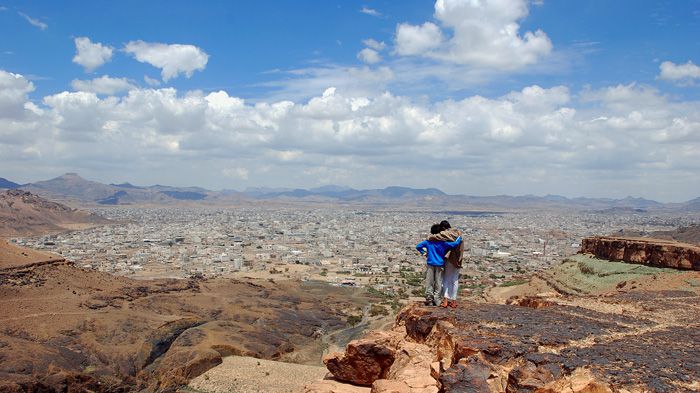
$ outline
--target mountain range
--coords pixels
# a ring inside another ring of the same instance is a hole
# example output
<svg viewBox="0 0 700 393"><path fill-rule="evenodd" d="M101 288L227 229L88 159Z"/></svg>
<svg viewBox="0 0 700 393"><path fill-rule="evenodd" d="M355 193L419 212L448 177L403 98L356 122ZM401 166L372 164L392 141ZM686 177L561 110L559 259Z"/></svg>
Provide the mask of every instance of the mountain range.
<svg viewBox="0 0 700 393"><path fill-rule="evenodd" d="M610 212L642 212L650 210L700 211L700 198L681 203L664 203L642 198L629 197L621 199L603 198L569 198L557 195L538 196L534 195L511 196L507 195L485 196L449 195L436 188L419 189L406 187L392 186L380 189L361 189L332 185L308 189L296 188L249 188L242 191L231 190L213 191L198 187L174 187L162 185L137 186L130 183L108 184L87 180L74 173L67 173L57 178L20 185L0 177L0 188L20 188L48 198L94 205L145 205L201 204L228 205L238 203L250 203L269 202L286 203L383 205L388 206L397 205L421 208L472 210L497 210L544 209L555 208Z"/></svg>

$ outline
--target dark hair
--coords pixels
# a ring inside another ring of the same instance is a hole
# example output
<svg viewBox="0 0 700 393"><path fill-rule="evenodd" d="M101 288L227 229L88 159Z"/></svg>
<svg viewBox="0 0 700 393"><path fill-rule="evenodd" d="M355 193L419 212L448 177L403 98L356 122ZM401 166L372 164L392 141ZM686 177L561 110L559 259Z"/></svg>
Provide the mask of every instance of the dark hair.
<svg viewBox="0 0 700 393"><path fill-rule="evenodd" d="M451 227L450 223L446 220L442 220L439 225L444 229L442 230L450 229Z"/></svg>
<svg viewBox="0 0 700 393"><path fill-rule="evenodd" d="M430 230L431 234L436 234L440 233L442 229L440 225L439 224L435 224L433 225L432 225Z"/></svg>

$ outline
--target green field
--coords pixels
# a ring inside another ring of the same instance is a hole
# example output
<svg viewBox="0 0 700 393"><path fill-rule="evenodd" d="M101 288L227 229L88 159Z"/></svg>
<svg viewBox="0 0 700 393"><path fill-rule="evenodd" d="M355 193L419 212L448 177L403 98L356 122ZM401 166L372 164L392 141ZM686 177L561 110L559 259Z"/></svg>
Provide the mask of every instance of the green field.
<svg viewBox="0 0 700 393"><path fill-rule="evenodd" d="M567 292L583 294L610 290L615 288L620 283L624 281L631 281L648 276L680 273L679 269L659 268L642 265L602 260L579 254L565 259L559 266L555 267L543 275L546 280L563 290Z"/></svg>

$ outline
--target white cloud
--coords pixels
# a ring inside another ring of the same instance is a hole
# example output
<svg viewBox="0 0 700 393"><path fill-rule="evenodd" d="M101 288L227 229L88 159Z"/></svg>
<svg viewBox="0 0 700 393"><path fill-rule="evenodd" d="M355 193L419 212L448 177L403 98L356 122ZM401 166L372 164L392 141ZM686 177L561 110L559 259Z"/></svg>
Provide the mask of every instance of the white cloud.
<svg viewBox="0 0 700 393"><path fill-rule="evenodd" d="M691 60L684 64L678 64L668 61L664 61L660 66L660 73L658 77L660 79L675 82L682 84L688 84L696 79L700 79L700 66L695 65Z"/></svg>
<svg viewBox="0 0 700 393"><path fill-rule="evenodd" d="M233 178L237 178L243 180L247 180L249 177L249 170L245 168L238 167L236 168L227 168L222 170L222 174L227 177Z"/></svg>
<svg viewBox="0 0 700 393"><path fill-rule="evenodd" d="M104 76L90 80L74 80L71 82L71 86L78 91L90 92L98 94L111 95L137 88L134 84L130 83L126 78L114 78L104 75Z"/></svg>
<svg viewBox="0 0 700 393"><path fill-rule="evenodd" d="M144 82L145 82L150 86L158 86L160 85L160 81L154 78L152 78L146 75L144 75Z"/></svg>
<svg viewBox="0 0 700 393"><path fill-rule="evenodd" d="M361 8L360 12L362 13L376 17L380 17L381 15L382 14L378 11L374 9L365 6Z"/></svg>
<svg viewBox="0 0 700 393"><path fill-rule="evenodd" d="M201 49L193 45L153 43L145 42L140 40L127 43L124 50L140 62L147 63L161 69L161 75L164 81L168 80L182 74L189 78L196 71L201 71L205 69L209 56Z"/></svg>
<svg viewBox="0 0 700 393"><path fill-rule="evenodd" d="M294 70L287 73L287 78L265 83L260 85L274 89L273 94L267 99L274 100L292 100L296 101L309 99L330 86L334 86L341 90L354 95L370 95L381 93L394 78L394 73L390 68L383 66L371 68L366 66L360 67L318 66L318 67Z"/></svg>
<svg viewBox="0 0 700 393"><path fill-rule="evenodd" d="M420 26L408 24L398 24L396 32L396 53L403 56L414 55L422 55L429 51L437 48L441 46L444 39L440 29L437 25L427 22Z"/></svg>
<svg viewBox="0 0 700 393"><path fill-rule="evenodd" d="M84 67L86 72L90 72L110 61L113 53L113 47L105 46L100 43L94 43L87 37L78 37L74 40L76 48L76 54L71 61Z"/></svg>
<svg viewBox="0 0 700 393"><path fill-rule="evenodd" d="M541 193L569 191L570 195L614 192L670 199L689 198L697 192L695 179L700 162L700 101L676 101L651 87L632 84L571 93L566 86L545 87L534 85L496 97L472 96L429 103L383 92L364 94L342 87L322 89L311 99L249 102L225 92L178 91L172 88L136 88L121 96L101 96L88 91L64 92L43 97L39 105L32 104L28 96L35 87L22 76L0 71L0 155L3 167L31 171L41 166L78 168L83 173L133 173L137 182L141 173L157 174L164 182L171 178L186 184L227 186L222 177L240 179L255 185L303 186L327 179L362 187L402 184L425 187L424 179L430 179L430 185L449 189L456 184L469 184L467 189L452 188L451 192L508 193ZM637 180L658 185L651 190ZM265 177L254 176L265 171Z"/></svg>
<svg viewBox="0 0 700 393"><path fill-rule="evenodd" d="M24 18L27 22L43 31L47 29L48 25L45 23L22 12L18 12L18 14Z"/></svg>
<svg viewBox="0 0 700 393"><path fill-rule="evenodd" d="M528 0L487 0L481 1L437 0L435 4L435 17L445 30L451 32L446 39L441 28L429 21L419 26L405 23L397 25L395 40L395 53L405 56L419 56L447 62L475 67L492 68L503 70L513 70L535 63L552 51L552 43L544 32L539 30L520 33L519 21L528 15Z"/></svg>
<svg viewBox="0 0 700 393"><path fill-rule="evenodd" d="M362 41L364 45L365 45L370 48L377 51L381 51L385 49L386 45L383 41L379 42L374 39L369 38L371 39L366 39Z"/></svg>
<svg viewBox="0 0 700 393"><path fill-rule="evenodd" d="M27 95L35 89L33 84L21 75L0 70L0 118L13 118L15 119L23 117L29 103Z"/></svg>
<svg viewBox="0 0 700 393"><path fill-rule="evenodd" d="M358 59L359 59L365 63L370 64L374 64L380 62L382 59L378 52L375 50L368 48L363 48L357 55Z"/></svg>

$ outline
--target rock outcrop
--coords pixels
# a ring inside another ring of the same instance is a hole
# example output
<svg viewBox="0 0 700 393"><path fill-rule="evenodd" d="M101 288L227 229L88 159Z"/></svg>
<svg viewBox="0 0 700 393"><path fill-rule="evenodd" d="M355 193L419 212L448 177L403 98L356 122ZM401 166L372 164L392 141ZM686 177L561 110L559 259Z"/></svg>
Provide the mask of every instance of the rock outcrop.
<svg viewBox="0 0 700 393"><path fill-rule="evenodd" d="M581 253L590 253L599 258L615 261L621 261L658 267L664 267L689 270L700 270L700 250L699 246L667 240L640 238L606 237L597 236L582 239Z"/></svg>
<svg viewBox="0 0 700 393"><path fill-rule="evenodd" d="M349 344L346 353L331 356L328 369L338 379L372 387L372 392L491 392L588 393L665 391L684 392L697 391L700 385L700 296L693 291L660 291L656 292L634 292L573 300L558 299L517 301L509 305L487 304L464 302L455 310L411 305L402 310L391 333L373 334ZM343 390L338 388L329 389L330 382L308 386L307 392L324 393ZM365 351L362 360L358 348L383 348L383 351ZM373 362L381 365L381 372L367 372ZM379 359L368 359L372 353L382 353ZM343 362L344 368L335 367L337 359ZM385 364L391 357L383 354L393 354L393 364Z"/></svg>

